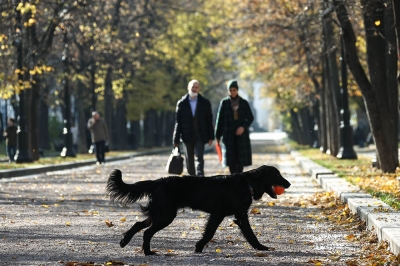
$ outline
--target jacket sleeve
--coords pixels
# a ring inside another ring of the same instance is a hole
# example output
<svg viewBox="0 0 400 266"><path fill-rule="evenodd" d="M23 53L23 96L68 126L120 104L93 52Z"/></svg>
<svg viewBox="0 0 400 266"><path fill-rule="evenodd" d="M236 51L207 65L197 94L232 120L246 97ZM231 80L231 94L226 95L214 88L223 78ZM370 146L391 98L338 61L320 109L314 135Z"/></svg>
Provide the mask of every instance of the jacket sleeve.
<svg viewBox="0 0 400 266"><path fill-rule="evenodd" d="M217 114L216 122L215 133L215 138L220 140L223 132L223 127L225 123L224 118L225 120L225 117L223 105L223 100L221 100Z"/></svg>
<svg viewBox="0 0 400 266"><path fill-rule="evenodd" d="M93 125L94 125L94 121L93 118L91 118L88 120L87 127L89 130L92 129Z"/></svg>
<svg viewBox="0 0 400 266"><path fill-rule="evenodd" d="M242 126L247 129L247 127L248 129L254 120L254 117L251 110L249 103L245 100L243 100L246 107L245 110L246 108L246 115Z"/></svg>
<svg viewBox="0 0 400 266"><path fill-rule="evenodd" d="M182 130L181 119L181 117L182 115L179 104L180 102L179 100L176 107L175 116L175 125L173 135L173 144L178 144L180 143L181 131Z"/></svg>

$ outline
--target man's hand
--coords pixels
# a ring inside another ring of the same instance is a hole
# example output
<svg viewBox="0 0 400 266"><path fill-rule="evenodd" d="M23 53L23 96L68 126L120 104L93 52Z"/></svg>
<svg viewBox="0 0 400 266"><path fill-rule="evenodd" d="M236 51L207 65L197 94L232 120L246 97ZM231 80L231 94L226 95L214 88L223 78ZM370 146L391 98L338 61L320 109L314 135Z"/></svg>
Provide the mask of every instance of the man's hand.
<svg viewBox="0 0 400 266"><path fill-rule="evenodd" d="M245 127L239 127L236 131L236 135L238 135L238 136L242 135L245 129L243 128Z"/></svg>
<svg viewBox="0 0 400 266"><path fill-rule="evenodd" d="M213 142L212 138L211 140L208 141L208 145L211 146Z"/></svg>
<svg viewBox="0 0 400 266"><path fill-rule="evenodd" d="M180 145L175 143L174 146L174 147L178 147Z"/></svg>

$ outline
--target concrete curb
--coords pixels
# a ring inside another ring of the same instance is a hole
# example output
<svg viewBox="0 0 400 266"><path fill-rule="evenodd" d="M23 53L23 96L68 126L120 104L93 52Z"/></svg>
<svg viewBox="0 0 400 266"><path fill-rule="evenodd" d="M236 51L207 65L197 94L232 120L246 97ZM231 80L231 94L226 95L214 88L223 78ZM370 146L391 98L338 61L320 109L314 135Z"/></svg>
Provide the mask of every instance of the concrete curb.
<svg viewBox="0 0 400 266"><path fill-rule="evenodd" d="M55 165L51 165L35 166L27 168L10 169L4 170L0 170L0 179L5 178L9 178L30 175L39 174L51 171L56 171L69 169L81 167L90 165L94 165L96 163L96 159L92 159L88 160L84 160L75 162L63 163ZM170 147L166 148L162 148L148 151L139 152L135 152L131 154L120 156L106 157L106 162L111 162L121 160L125 160L140 156L156 154L159 153L169 152L173 149Z"/></svg>
<svg viewBox="0 0 400 266"><path fill-rule="evenodd" d="M366 224L369 230L375 230L379 240L385 240L389 242L390 246L390 251L396 255L400 253L400 213L392 208L381 200L374 198L369 194L366 193L356 186L337 176L328 169L319 165L313 161L303 156L298 151L290 151L291 154L301 167L326 191L333 191L337 197L341 198L341 200L348 204L350 210L358 215Z"/></svg>

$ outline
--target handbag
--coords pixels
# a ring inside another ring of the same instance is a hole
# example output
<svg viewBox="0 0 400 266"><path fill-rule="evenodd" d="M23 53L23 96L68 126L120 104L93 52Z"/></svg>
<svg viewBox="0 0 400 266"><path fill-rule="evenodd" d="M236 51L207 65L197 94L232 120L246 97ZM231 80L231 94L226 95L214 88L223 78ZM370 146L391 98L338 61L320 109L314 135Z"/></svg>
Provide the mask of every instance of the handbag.
<svg viewBox="0 0 400 266"><path fill-rule="evenodd" d="M95 148L94 144L91 144L88 151L89 154L93 154Z"/></svg>
<svg viewBox="0 0 400 266"><path fill-rule="evenodd" d="M222 153L220 144L217 142L215 144L215 148L218 156L219 162L222 162Z"/></svg>
<svg viewBox="0 0 400 266"><path fill-rule="evenodd" d="M170 155L165 168L169 174L173 174L178 175L182 174L183 170L183 162L184 160L182 156L178 147L175 147L172 151Z"/></svg>

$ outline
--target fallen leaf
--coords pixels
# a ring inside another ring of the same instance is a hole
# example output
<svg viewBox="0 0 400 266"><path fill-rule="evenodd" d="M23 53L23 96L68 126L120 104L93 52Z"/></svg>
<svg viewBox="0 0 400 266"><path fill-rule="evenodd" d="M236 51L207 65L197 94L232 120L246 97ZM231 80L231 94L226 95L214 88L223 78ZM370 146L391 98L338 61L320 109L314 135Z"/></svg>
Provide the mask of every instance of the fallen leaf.
<svg viewBox="0 0 400 266"><path fill-rule="evenodd" d="M261 214L261 213L257 208L253 208L250 212L252 214Z"/></svg>
<svg viewBox="0 0 400 266"><path fill-rule="evenodd" d="M120 219L120 222L125 222L127 220L126 217L124 217Z"/></svg>
<svg viewBox="0 0 400 266"><path fill-rule="evenodd" d="M254 254L256 255L254 256L261 257L268 257L268 254L263 253L259 252Z"/></svg>
<svg viewBox="0 0 400 266"><path fill-rule="evenodd" d="M71 222L66 222L65 224L66 226L70 226L71 224Z"/></svg>
<svg viewBox="0 0 400 266"><path fill-rule="evenodd" d="M339 261L341 257L340 255L334 255L327 257L332 261Z"/></svg>
<svg viewBox="0 0 400 266"><path fill-rule="evenodd" d="M114 225L112 222L107 219L105 222L108 227L113 227Z"/></svg>
<svg viewBox="0 0 400 266"><path fill-rule="evenodd" d="M221 249L217 248L216 251L217 253L221 253L223 251Z"/></svg>
<svg viewBox="0 0 400 266"><path fill-rule="evenodd" d="M354 241L355 239L355 235L354 234L350 234L350 235L345 236L346 239L350 241Z"/></svg>
<svg viewBox="0 0 400 266"><path fill-rule="evenodd" d="M126 265L126 263L122 261L108 261L110 262L106 262L105 265L109 266L122 265Z"/></svg>

